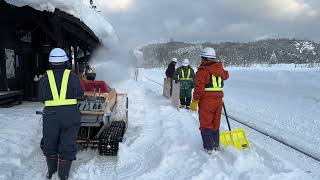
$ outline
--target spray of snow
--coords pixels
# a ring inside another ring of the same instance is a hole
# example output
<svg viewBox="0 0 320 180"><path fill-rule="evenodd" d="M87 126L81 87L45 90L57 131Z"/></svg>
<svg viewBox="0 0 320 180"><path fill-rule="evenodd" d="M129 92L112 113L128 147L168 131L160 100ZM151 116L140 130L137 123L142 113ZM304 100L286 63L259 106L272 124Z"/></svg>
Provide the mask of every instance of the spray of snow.
<svg viewBox="0 0 320 180"><path fill-rule="evenodd" d="M109 83L110 82L112 87L113 83L124 80L130 78L131 78L130 73L131 68L133 65L135 61L135 57L131 54L129 50L118 46L115 46L111 49L106 49L102 47L97 50L94 54L91 59L91 64L94 68L96 72L97 76L96 79L99 80L103 80Z"/></svg>

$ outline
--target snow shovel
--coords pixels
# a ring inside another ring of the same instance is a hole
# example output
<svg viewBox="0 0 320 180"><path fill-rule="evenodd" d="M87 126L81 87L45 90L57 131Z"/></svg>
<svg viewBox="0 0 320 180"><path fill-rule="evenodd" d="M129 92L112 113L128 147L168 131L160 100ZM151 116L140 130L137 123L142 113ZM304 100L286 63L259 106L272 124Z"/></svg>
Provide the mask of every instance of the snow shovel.
<svg viewBox="0 0 320 180"><path fill-rule="evenodd" d="M228 126L229 131L220 133L220 141L222 145L226 147L226 146L231 145L233 146L240 151L244 150L242 149L250 148L249 142L246 136L246 134L244 130L242 129L231 130L230 124L228 118L224 102L223 103L223 107L224 111Z"/></svg>

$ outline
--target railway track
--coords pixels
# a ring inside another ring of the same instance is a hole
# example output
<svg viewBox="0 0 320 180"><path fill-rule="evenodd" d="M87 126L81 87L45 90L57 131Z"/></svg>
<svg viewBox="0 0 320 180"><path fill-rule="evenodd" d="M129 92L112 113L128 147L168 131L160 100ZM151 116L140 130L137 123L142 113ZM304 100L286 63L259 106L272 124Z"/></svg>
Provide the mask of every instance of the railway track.
<svg viewBox="0 0 320 180"><path fill-rule="evenodd" d="M281 137L278 137L269 133L262 129L253 125L251 125L231 115L228 115L228 118L242 125L259 133L270 138L275 141L284 145L306 156L318 162L320 162L320 157L318 157L310 152L306 152L306 151L287 142L281 139ZM144 77L148 80L162 87L163 87L163 84L162 84L147 77ZM222 114L225 116L225 115L223 112Z"/></svg>
<svg viewBox="0 0 320 180"><path fill-rule="evenodd" d="M230 115L228 115L228 118L242 125L268 137L279 143L280 143L292 149L293 149L298 152L304 154L304 155L309 157L319 162L320 162L320 158L313 154L305 151L300 148L293 145L283 140L279 137L273 135L260 128L249 124L242 121L237 118Z"/></svg>

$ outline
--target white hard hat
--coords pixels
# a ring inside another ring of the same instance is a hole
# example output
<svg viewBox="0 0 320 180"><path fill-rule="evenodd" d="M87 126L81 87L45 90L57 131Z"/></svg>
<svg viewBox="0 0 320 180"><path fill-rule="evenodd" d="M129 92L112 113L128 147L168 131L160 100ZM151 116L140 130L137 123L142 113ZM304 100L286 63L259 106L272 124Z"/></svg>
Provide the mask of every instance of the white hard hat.
<svg viewBox="0 0 320 180"><path fill-rule="evenodd" d="M183 66L188 66L189 64L189 60L188 59L184 59L182 63Z"/></svg>
<svg viewBox="0 0 320 180"><path fill-rule="evenodd" d="M205 48L201 50L200 55L202 57L207 57L213 59L217 58L216 57L216 53L214 49L210 47L205 47Z"/></svg>
<svg viewBox="0 0 320 180"><path fill-rule="evenodd" d="M59 63L64 62L69 60L67 56L65 51L63 49L59 48L54 48L50 53L49 58L49 62L54 63Z"/></svg>
<svg viewBox="0 0 320 180"><path fill-rule="evenodd" d="M173 63L174 62L177 62L177 58L172 58Z"/></svg>

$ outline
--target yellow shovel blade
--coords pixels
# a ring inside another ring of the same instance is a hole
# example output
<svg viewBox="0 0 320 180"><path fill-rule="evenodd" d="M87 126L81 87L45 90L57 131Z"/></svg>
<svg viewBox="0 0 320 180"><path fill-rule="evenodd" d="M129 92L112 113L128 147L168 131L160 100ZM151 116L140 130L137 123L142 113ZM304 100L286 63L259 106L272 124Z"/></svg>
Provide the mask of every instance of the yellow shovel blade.
<svg viewBox="0 0 320 180"><path fill-rule="evenodd" d="M225 132L220 132L220 143L224 146L232 145L233 146L237 149L241 151L242 150L246 148L250 148L249 142L247 138L244 130L242 129L236 129L238 130L234 130Z"/></svg>

